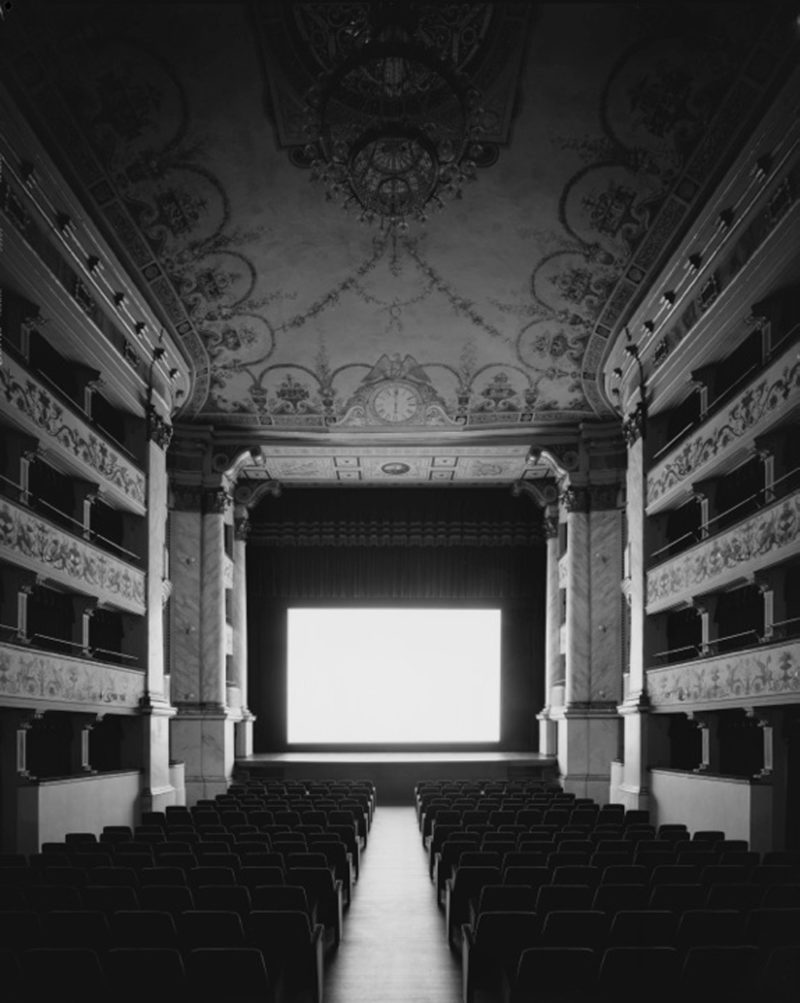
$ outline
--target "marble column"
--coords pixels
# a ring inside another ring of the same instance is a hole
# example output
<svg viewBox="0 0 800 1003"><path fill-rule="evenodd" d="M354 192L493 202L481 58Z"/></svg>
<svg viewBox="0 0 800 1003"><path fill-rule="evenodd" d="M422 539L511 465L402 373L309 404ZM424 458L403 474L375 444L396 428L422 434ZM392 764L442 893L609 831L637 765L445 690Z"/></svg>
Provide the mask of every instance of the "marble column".
<svg viewBox="0 0 800 1003"><path fill-rule="evenodd" d="M219 480L216 485L176 486L171 535L173 576L173 645L172 690L178 712L171 729L171 752L173 759L185 763L185 785L187 804L226 791L232 773L234 758L234 719L239 713L228 709L226 684L225 527L229 516L230 496Z"/></svg>
<svg viewBox="0 0 800 1003"><path fill-rule="evenodd" d="M163 608L166 596L165 587L167 570L165 560L167 516L168 512L166 454L171 437L171 426L151 407L148 414L146 443L147 509L145 520L146 540L143 554L147 571L145 624L141 625L146 681L139 711L142 723L142 756L143 778L141 797L141 810L160 810L175 803L175 791L170 781L169 754L169 722L175 712L168 698L165 685Z"/></svg>
<svg viewBox="0 0 800 1003"><path fill-rule="evenodd" d="M622 678L621 636L622 632L622 597L619 589L622 572L622 513L618 502L619 486L612 482L571 487L564 493L563 502L567 519L565 658L566 663L565 704L559 724L558 755L563 784L566 790L601 801L608 800L612 762L618 754L619 724L617 706L621 698Z"/></svg>
<svg viewBox="0 0 800 1003"><path fill-rule="evenodd" d="M545 705L537 716L539 723L539 752L546 755L557 755L557 725L551 716L552 707L563 705L562 692L554 686L558 678L560 658L560 609L561 605L559 589L559 530L558 507L550 504L545 510L544 525L546 540L545 629Z"/></svg>
<svg viewBox="0 0 800 1003"><path fill-rule="evenodd" d="M252 736L254 716L250 711L248 705L248 666L246 548L250 524L246 512L237 516L235 522L233 552L233 664L234 680L238 688L240 697L241 718L235 725L235 753L237 757L252 755Z"/></svg>

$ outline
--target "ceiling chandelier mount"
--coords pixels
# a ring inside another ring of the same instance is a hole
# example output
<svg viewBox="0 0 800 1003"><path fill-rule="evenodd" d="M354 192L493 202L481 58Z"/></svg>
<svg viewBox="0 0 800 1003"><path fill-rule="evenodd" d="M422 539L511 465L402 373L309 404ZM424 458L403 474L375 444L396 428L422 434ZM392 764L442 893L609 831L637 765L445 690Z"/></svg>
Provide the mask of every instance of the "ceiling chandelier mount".
<svg viewBox="0 0 800 1003"><path fill-rule="evenodd" d="M446 46L429 44L404 5L388 4L368 26L361 24L349 41L349 51L315 82L306 95L306 161L311 165L311 178L324 186L327 198L355 211L361 221L404 232L412 221L422 222L448 202L462 197L463 187L476 178L476 167L483 157L481 96L464 71L441 55Z"/></svg>

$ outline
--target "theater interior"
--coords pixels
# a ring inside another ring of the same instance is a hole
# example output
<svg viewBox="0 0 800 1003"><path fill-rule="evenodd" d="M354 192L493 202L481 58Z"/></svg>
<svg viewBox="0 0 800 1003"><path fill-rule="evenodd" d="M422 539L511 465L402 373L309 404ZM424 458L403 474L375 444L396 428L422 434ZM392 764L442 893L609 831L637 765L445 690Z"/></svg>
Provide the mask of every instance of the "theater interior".
<svg viewBox="0 0 800 1003"><path fill-rule="evenodd" d="M800 6L793 2L445 3L168 0L158 3L16 0L0 4L0 971L10 1001L40 1000L51 977L82 998L313 1001L561 1001L794 999L800 971Z"/></svg>

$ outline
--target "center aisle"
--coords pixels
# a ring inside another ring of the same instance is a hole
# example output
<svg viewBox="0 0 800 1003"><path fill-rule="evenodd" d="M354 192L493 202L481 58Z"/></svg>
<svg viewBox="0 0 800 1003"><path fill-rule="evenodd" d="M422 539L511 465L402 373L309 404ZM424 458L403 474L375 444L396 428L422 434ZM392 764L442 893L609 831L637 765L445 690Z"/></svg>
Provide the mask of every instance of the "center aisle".
<svg viewBox="0 0 800 1003"><path fill-rule="evenodd" d="M344 938L326 973L323 1003L423 1003L459 1003L461 995L460 965L446 944L443 915L437 907L434 890L428 875L427 861L413 807L382 806L376 810L367 849L362 858L360 875L344 925Z"/></svg>

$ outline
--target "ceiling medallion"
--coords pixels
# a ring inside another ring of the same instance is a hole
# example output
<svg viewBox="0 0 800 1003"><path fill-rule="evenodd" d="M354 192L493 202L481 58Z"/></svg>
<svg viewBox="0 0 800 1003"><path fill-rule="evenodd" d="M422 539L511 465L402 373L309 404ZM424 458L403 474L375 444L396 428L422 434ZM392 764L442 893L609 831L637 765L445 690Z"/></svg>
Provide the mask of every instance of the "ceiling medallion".
<svg viewBox="0 0 800 1003"><path fill-rule="evenodd" d="M428 40L421 4L376 4L369 20L356 22L344 48L306 94L306 157L311 166L311 178L325 186L326 198L355 211L362 222L376 222L384 229L405 231L411 221L423 222L450 200L461 198L463 186L476 178L476 166L483 158L480 95L461 68L444 54L457 50L459 21L452 23L453 43L449 50L446 39ZM463 5L467 12L484 5Z"/></svg>

